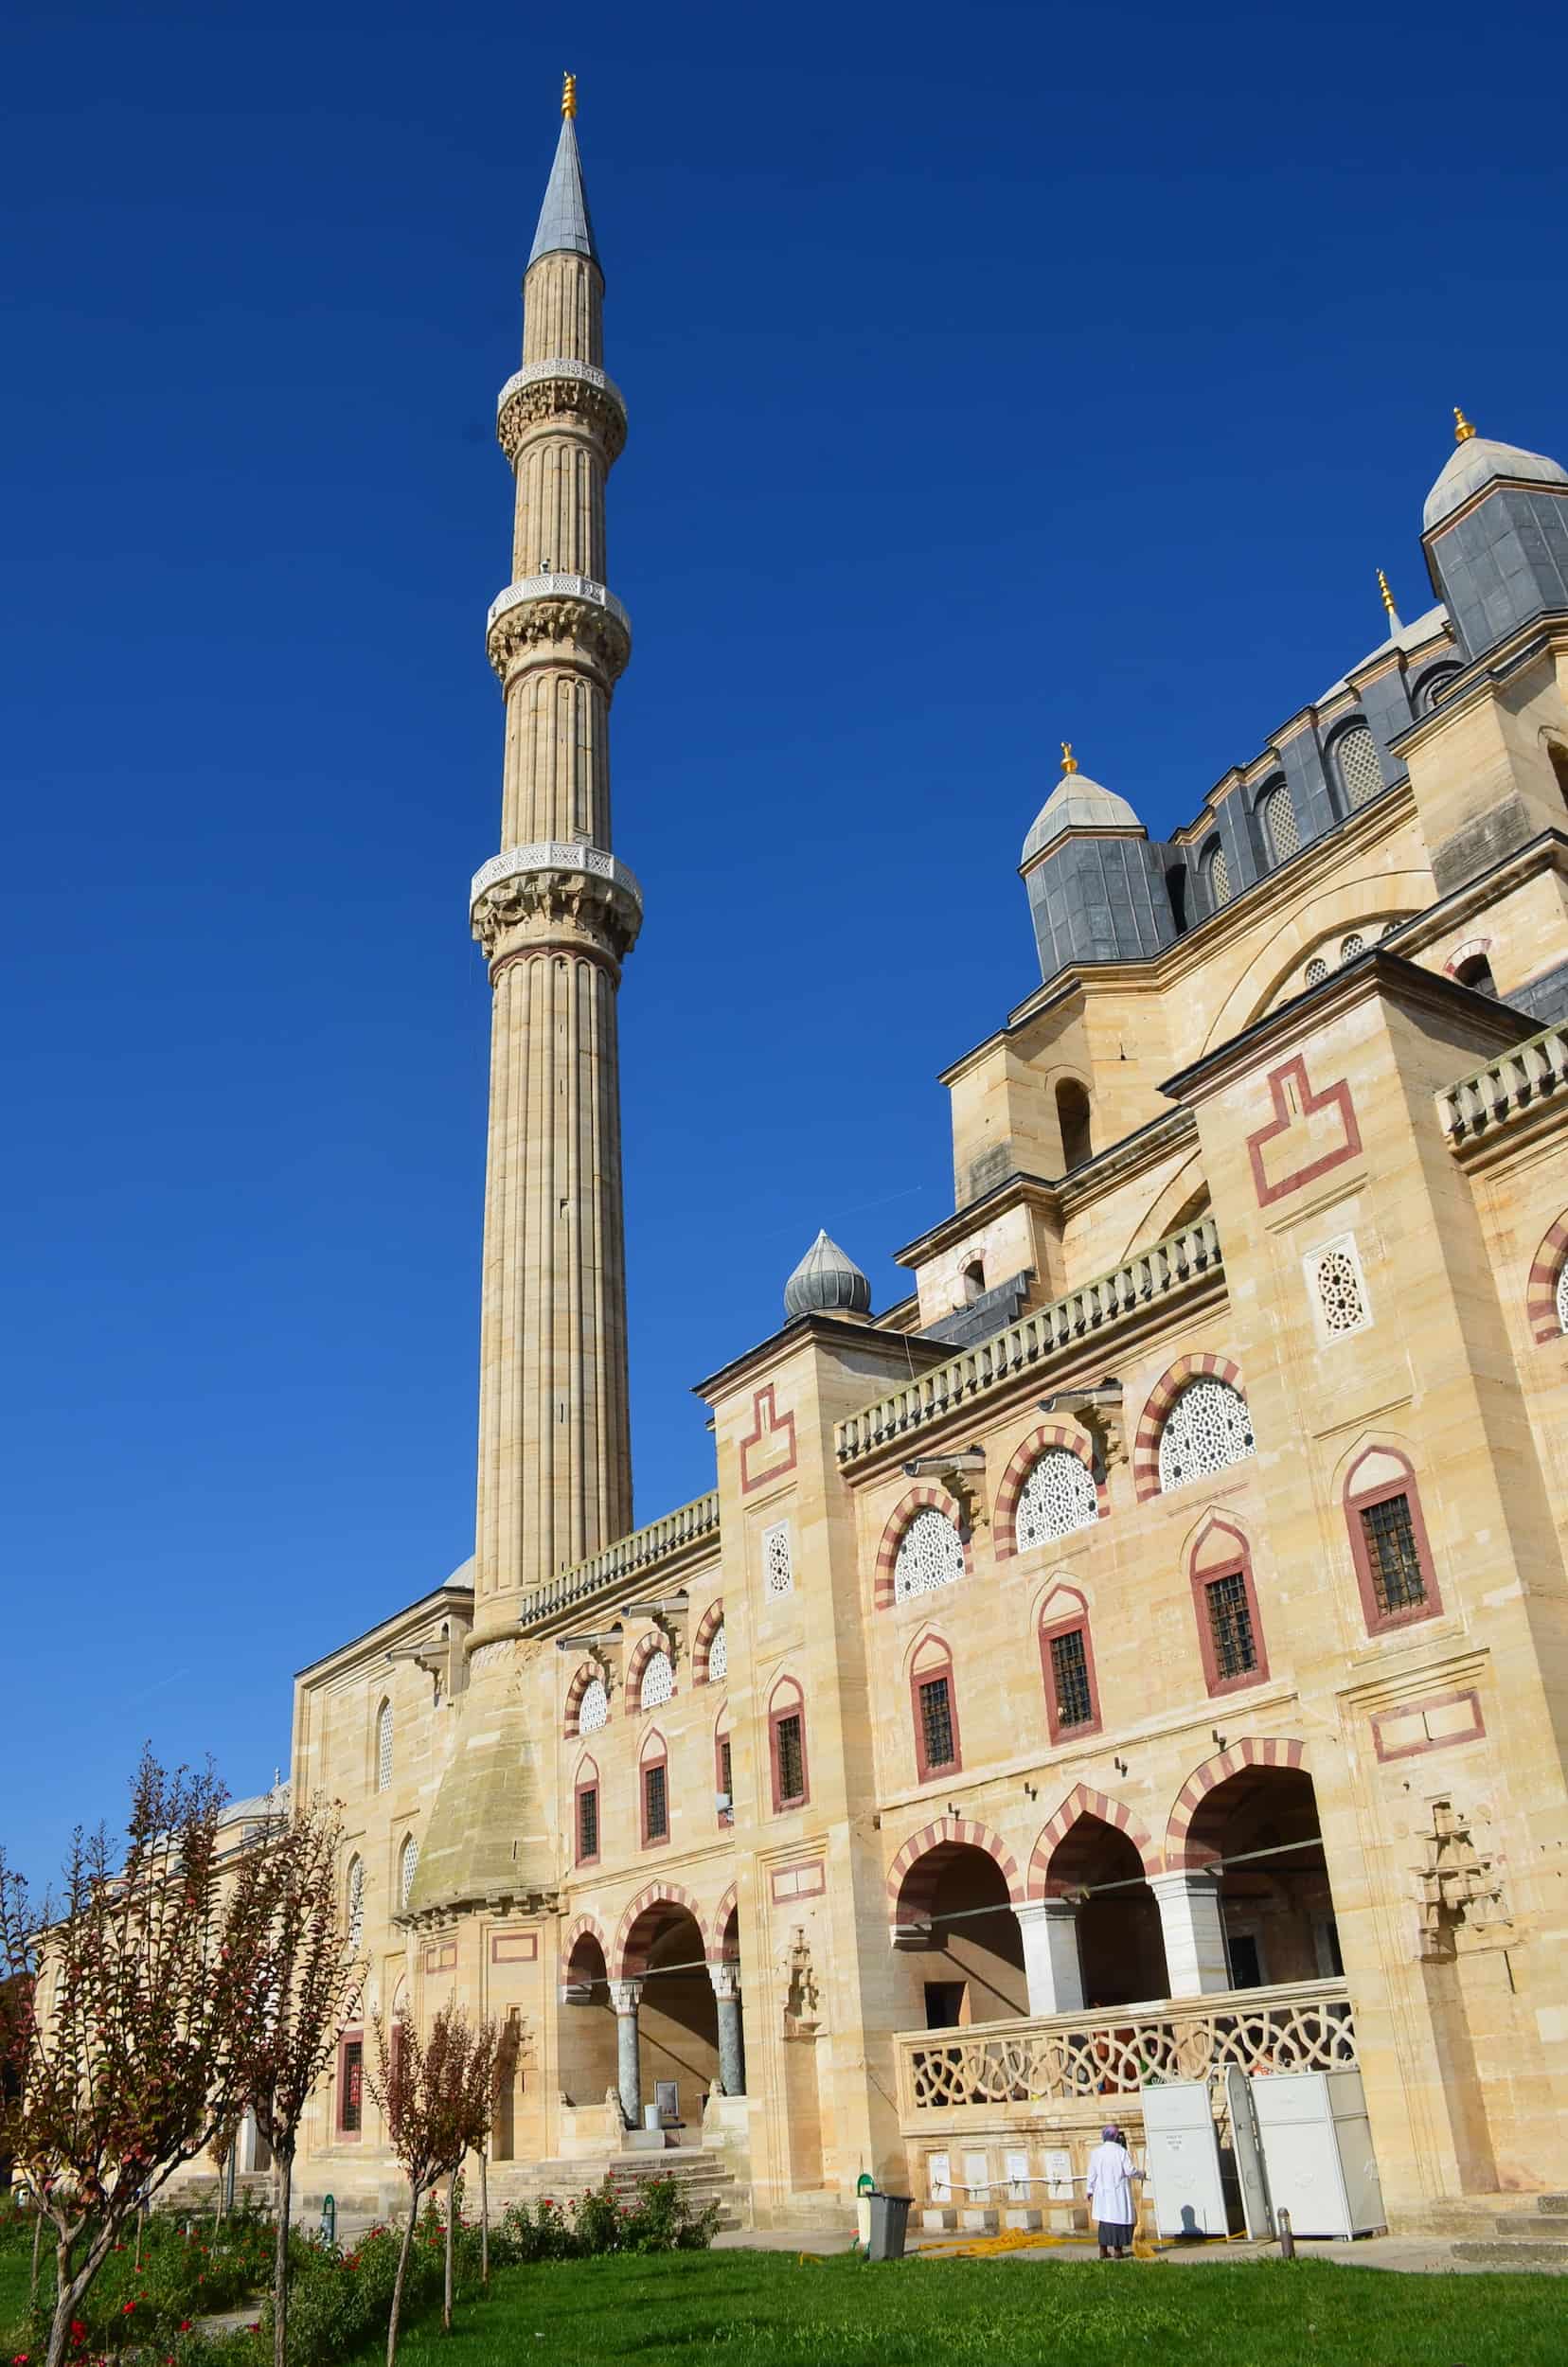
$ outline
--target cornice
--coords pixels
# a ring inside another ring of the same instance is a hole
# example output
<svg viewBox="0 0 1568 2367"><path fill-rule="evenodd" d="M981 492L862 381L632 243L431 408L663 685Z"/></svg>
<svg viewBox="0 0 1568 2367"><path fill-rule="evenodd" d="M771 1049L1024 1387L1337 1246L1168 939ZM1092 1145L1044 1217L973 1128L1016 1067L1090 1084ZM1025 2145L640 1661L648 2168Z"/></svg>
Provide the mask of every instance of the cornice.
<svg viewBox="0 0 1568 2367"><path fill-rule="evenodd" d="M786 1355L809 1344L832 1348L856 1347L908 1370L911 1358L920 1363L937 1363L953 1353L947 1344L926 1341L919 1335L881 1330L873 1322L860 1322L821 1314L809 1313L792 1319L777 1331L691 1387L693 1394L710 1403L762 1369L777 1363Z"/></svg>
<svg viewBox="0 0 1568 2367"><path fill-rule="evenodd" d="M387 1641L407 1632L416 1632L434 1616L455 1611L472 1613L474 1598L473 1589L446 1584L294 1672L294 1683L301 1683L350 1665L357 1656L380 1657Z"/></svg>

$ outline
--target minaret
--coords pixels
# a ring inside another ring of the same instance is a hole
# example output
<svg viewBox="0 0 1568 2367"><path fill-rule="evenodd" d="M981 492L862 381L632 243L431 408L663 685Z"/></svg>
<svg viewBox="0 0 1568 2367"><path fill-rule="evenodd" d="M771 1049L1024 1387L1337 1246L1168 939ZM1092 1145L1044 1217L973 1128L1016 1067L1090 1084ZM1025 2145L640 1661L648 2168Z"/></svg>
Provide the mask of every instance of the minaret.
<svg viewBox="0 0 1568 2367"><path fill-rule="evenodd" d="M475 1635L495 1634L516 1619L519 1595L631 1529L632 1515L616 1009L620 967L641 926L639 887L612 853L608 710L630 652L630 621L605 584L605 484L625 439L625 405L602 367L602 277L585 196L575 128L575 77L566 77L560 138L526 275L523 364L499 396L497 434L516 478L511 581L490 608L487 645L506 707L501 848L472 881L472 923L488 963L493 996L482 1308Z"/></svg>

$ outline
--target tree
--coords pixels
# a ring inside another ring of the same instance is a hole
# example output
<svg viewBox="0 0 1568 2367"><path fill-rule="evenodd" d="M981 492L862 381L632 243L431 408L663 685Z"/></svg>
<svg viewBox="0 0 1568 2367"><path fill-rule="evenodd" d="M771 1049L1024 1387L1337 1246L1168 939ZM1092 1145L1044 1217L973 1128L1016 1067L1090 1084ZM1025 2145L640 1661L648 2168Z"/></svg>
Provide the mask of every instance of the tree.
<svg viewBox="0 0 1568 2367"><path fill-rule="evenodd" d="M211 1770L167 1771L146 1752L133 1780L123 1848L113 1849L106 1830L75 1833L67 1854L62 1899L36 1911L22 1877L0 1860L0 1977L20 1984L25 2002L8 2023L9 2080L0 2080L3 2134L53 2230L58 2278L45 2367L61 2367L72 2319L128 2220L177 2168L200 2153L234 2108L239 2038L257 1999L258 1935L220 1863L219 1831L225 1794Z"/></svg>
<svg viewBox="0 0 1568 2367"><path fill-rule="evenodd" d="M245 2019L236 2045L236 2091L250 2109L274 2156L277 2196L274 2283L274 2367L284 2367L289 2276L288 2243L294 2166L300 2128L308 2103L359 2002L364 1973L339 1913L340 1820L329 1804L319 1800L267 1819L237 1878L236 1903L246 1930L257 1933L257 2010Z"/></svg>
<svg viewBox="0 0 1568 2367"><path fill-rule="evenodd" d="M373 2018L377 2070L370 2089L386 2120L387 2141L409 2180L410 2204L395 2278L388 2326L387 2367L394 2367L402 2293L421 2200L445 2177L453 2180L464 2156L488 2126L494 2072L496 2027L488 2018L472 2028L455 2004L437 2009L425 2042L410 2021L401 2019L388 2033L379 2014ZM444 2321L450 2327L452 2297L453 2198L449 2188Z"/></svg>

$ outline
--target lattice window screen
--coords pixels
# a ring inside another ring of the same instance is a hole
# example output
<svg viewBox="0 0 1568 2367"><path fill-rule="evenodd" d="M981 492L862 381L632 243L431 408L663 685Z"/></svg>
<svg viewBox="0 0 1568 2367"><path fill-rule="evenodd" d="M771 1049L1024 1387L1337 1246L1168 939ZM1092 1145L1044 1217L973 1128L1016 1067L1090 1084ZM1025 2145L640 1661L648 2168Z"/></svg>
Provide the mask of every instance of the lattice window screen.
<svg viewBox="0 0 1568 2367"><path fill-rule="evenodd" d="M1227 857L1222 846L1216 846L1205 860L1204 872L1211 909L1217 909L1226 904L1231 899L1232 892Z"/></svg>
<svg viewBox="0 0 1568 2367"><path fill-rule="evenodd" d="M897 1552L894 1574L895 1601L899 1601L949 1585L964 1575L963 1543L950 1520L937 1509L930 1506L918 1511L905 1528Z"/></svg>
<svg viewBox="0 0 1568 2367"><path fill-rule="evenodd" d="M1556 1307L1559 1326L1564 1333L1568 1333L1568 1261L1565 1262L1559 1275L1556 1291Z"/></svg>
<svg viewBox="0 0 1568 2367"><path fill-rule="evenodd" d="M1345 732L1336 744L1335 756L1341 781L1349 808L1359 809L1381 793L1384 784L1373 737L1368 727L1359 723Z"/></svg>
<svg viewBox="0 0 1568 2367"><path fill-rule="evenodd" d="M364 1928L364 1862L356 1856L350 1862L347 1880L347 1943L350 1952L357 1953L362 1944Z"/></svg>
<svg viewBox="0 0 1568 2367"><path fill-rule="evenodd" d="M419 1860L419 1842L412 1834L405 1841L400 1858L400 1895L401 1907L406 1910L409 1904Z"/></svg>
<svg viewBox="0 0 1568 2367"><path fill-rule="evenodd" d="M1310 988L1320 984L1328 976L1328 964L1325 958L1315 957L1307 964L1305 974L1306 985Z"/></svg>
<svg viewBox="0 0 1568 2367"><path fill-rule="evenodd" d="M1364 950L1364 937L1359 933L1351 933L1341 943L1339 959L1342 965L1346 964Z"/></svg>
<svg viewBox="0 0 1568 2367"><path fill-rule="evenodd" d="M393 1772L393 1716L390 1702L382 1704L377 1722L377 1791L383 1791L390 1788Z"/></svg>
<svg viewBox="0 0 1568 2367"><path fill-rule="evenodd" d="M672 1662L667 1650L659 1649L652 1653L644 1667L639 1695L639 1706L644 1712L669 1700L674 1694L674 1677Z"/></svg>
<svg viewBox="0 0 1568 2367"><path fill-rule="evenodd" d="M722 1620L710 1640L707 1658L708 1681L713 1683L727 1678L727 1641L725 1625Z"/></svg>
<svg viewBox="0 0 1568 2367"><path fill-rule="evenodd" d="M588 1735L606 1727L609 1717L609 1700L608 1690L602 1678L595 1677L585 1689L579 1705L578 1731L579 1735Z"/></svg>
<svg viewBox="0 0 1568 2367"><path fill-rule="evenodd" d="M782 1596L792 1593L793 1582L790 1523L786 1521L773 1524L763 1532L761 1542L766 1591L771 1596Z"/></svg>
<svg viewBox="0 0 1568 2367"><path fill-rule="evenodd" d="M1180 1394L1165 1424L1158 1448L1161 1489L1167 1490L1230 1467L1251 1456L1256 1449L1249 1410L1240 1392L1215 1378L1203 1378L1190 1382Z"/></svg>
<svg viewBox="0 0 1568 2367"><path fill-rule="evenodd" d="M1064 1448L1046 1449L1030 1469L1019 1497L1014 1536L1021 1551L1059 1539L1093 1525L1098 1518L1097 1491L1093 1477L1077 1454Z"/></svg>
<svg viewBox="0 0 1568 2367"><path fill-rule="evenodd" d="M1289 789L1282 784L1269 791L1262 801L1262 812L1267 841L1274 863L1283 863L1299 850L1300 839L1295 811Z"/></svg>
<svg viewBox="0 0 1568 2367"><path fill-rule="evenodd" d="M1353 1237L1345 1236L1311 1254L1306 1261L1310 1288L1321 1334L1329 1341L1361 1331L1370 1326L1371 1312Z"/></svg>

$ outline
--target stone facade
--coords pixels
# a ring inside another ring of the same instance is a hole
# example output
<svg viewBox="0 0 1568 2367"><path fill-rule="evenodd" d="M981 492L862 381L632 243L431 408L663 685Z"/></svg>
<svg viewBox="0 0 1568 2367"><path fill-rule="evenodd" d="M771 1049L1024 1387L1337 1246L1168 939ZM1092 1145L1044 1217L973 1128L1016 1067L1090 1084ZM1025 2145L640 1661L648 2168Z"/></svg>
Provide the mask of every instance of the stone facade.
<svg viewBox="0 0 1568 2367"><path fill-rule="evenodd" d="M1462 568L1463 632L1441 605L1391 635L1157 845L1126 802L1075 774L1032 828L1023 868L1044 977L1027 1002L950 1067L955 1214L901 1251L910 1294L877 1316L832 1243L801 1261L784 1326L700 1384L714 1417L714 1493L631 1532L614 1007L641 902L610 847L607 713L630 635L605 587L603 492L625 417L601 364L601 284L569 118L526 282L525 367L502 394L502 439L518 477L513 577L489 629L507 709L503 852L474 882L474 923L496 989L485 1265L476 1562L297 1681L292 1783L346 1801L345 1913L360 1921L374 2009L421 2018L451 1995L508 2025L509 2075L494 2170L603 2158L668 2079L688 2143L722 2147L764 2225L846 2213L861 2171L912 2190L937 2216L1060 2212L1111 2093L1133 2127L1148 2070L1360 2064L1390 2221L1413 2225L1497 2190L1568 2185L1568 613L1551 605L1568 481L1553 463L1494 445L1434 490L1424 539L1438 592ZM301 2186L371 2198L393 2184L379 2122L347 2050L313 2108ZM1541 564L1477 582L1538 522Z"/></svg>

